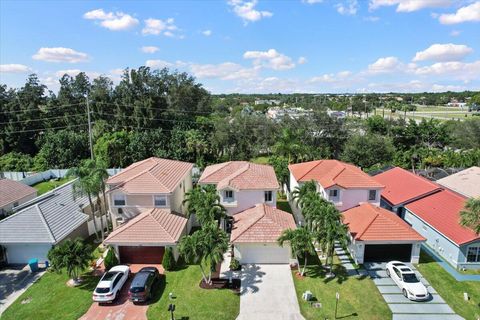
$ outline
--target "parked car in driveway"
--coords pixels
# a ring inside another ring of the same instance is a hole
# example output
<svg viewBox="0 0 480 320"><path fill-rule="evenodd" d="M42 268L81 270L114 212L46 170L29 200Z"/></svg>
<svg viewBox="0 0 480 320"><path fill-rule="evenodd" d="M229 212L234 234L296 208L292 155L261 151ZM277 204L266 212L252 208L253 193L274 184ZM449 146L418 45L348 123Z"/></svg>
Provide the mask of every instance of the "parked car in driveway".
<svg viewBox="0 0 480 320"><path fill-rule="evenodd" d="M127 265L119 265L113 267L107 272L103 275L96 287L93 294L93 300L100 303L109 303L114 301L118 295L121 289L129 277L130 269Z"/></svg>
<svg viewBox="0 0 480 320"><path fill-rule="evenodd" d="M388 276L392 278L392 279L402 291L403 295L407 298L414 301L420 301L425 300L429 298L429 293L427 289L423 283L419 280L413 270L409 267L403 263L398 261L391 261L386 264L386 272Z"/></svg>
<svg viewBox="0 0 480 320"><path fill-rule="evenodd" d="M152 298L154 287L160 276L158 269L155 267L144 267L138 272L136 274L133 280L132 280L128 294L129 294L129 298L133 303L140 302L145 302Z"/></svg>

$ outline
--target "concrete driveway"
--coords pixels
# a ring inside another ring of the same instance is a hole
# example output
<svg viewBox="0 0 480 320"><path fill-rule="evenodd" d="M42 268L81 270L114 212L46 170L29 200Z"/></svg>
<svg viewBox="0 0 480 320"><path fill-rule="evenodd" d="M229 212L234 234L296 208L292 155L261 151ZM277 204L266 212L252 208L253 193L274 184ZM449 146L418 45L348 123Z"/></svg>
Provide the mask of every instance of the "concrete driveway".
<svg viewBox="0 0 480 320"><path fill-rule="evenodd" d="M236 320L249 320L253 319L264 320L304 320L303 316L301 315L291 272L289 265L262 264L256 265L247 265L242 268L240 307L240 313Z"/></svg>
<svg viewBox="0 0 480 320"><path fill-rule="evenodd" d="M365 263L364 265L369 275L377 287L393 314L392 320L435 320L439 319L446 320L462 320L463 318L456 314L437 292L420 273L416 270L412 264L408 263L406 264L416 272L418 278L427 288L430 294L430 298L426 301L418 302L412 301L404 297L401 291L391 278L386 275L386 263Z"/></svg>
<svg viewBox="0 0 480 320"><path fill-rule="evenodd" d="M0 315L31 285L39 278L44 274L44 271L37 272L32 274L28 266L10 266L0 270Z"/></svg>

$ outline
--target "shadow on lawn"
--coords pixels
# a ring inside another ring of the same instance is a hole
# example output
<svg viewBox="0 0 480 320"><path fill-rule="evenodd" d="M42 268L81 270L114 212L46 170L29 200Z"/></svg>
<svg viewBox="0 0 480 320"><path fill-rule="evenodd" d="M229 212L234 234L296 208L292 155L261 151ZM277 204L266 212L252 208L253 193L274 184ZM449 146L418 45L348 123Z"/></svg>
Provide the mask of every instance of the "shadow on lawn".
<svg viewBox="0 0 480 320"><path fill-rule="evenodd" d="M348 276L346 272L344 267L337 263L333 263L333 272L336 276L332 278L327 278L328 270L329 266L326 266L322 264L317 255L309 255L307 259L308 259L308 264L306 270L306 276L312 278L322 278L324 283L328 283L332 281L336 281L340 284L347 280L348 280ZM303 262L303 256L298 260Z"/></svg>

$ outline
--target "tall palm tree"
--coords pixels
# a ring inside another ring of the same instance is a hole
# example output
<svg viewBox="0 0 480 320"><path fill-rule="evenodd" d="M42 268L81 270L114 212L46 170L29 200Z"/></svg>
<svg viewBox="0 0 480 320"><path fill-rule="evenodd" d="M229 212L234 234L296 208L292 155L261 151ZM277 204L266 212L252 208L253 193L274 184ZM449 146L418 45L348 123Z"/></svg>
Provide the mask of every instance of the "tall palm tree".
<svg viewBox="0 0 480 320"><path fill-rule="evenodd" d="M288 163L292 163L294 155L300 152L303 148L303 147L296 134L289 128L284 128L279 136L277 141L273 147L275 154L284 156L288 159Z"/></svg>
<svg viewBox="0 0 480 320"><path fill-rule="evenodd" d="M210 223L202 226L202 229L198 230L191 235L185 236L180 240L179 249L181 254L187 263L198 263L201 270L203 282L207 284L211 284L212 270L223 258L223 254L228 250L229 242L229 238L225 231L219 229L217 224L211 221Z"/></svg>
<svg viewBox="0 0 480 320"><path fill-rule="evenodd" d="M105 215L107 222L106 230L109 232L109 225L113 226L111 220L109 221L111 217L108 213L106 193L106 185L105 181L108 179L109 175L106 168L106 162L101 159L97 159L95 163L94 169L92 173L95 177L95 181L99 184L102 196L97 198L99 202L103 202L103 212L101 216ZM103 220L101 220L102 226L103 230ZM100 209L102 204L99 204ZM103 198L103 201L99 200Z"/></svg>
<svg viewBox="0 0 480 320"><path fill-rule="evenodd" d="M304 258L304 265L302 271L299 264L298 268L299 273L302 277L304 275L307 264L308 254L315 254L315 252L312 241L313 241L313 234L307 229L302 227L293 230L291 229L284 230L281 235L277 240L279 245L283 247L284 243L287 242L290 244L292 255L296 257L303 256Z"/></svg>
<svg viewBox="0 0 480 320"><path fill-rule="evenodd" d="M76 285L79 281L79 277L82 271L86 269L92 259L92 249L90 245L84 243L81 238L74 239L76 240L67 239L60 244L52 248L48 253L48 258L51 262L54 269L59 271L65 268L69 277L73 280Z"/></svg>
<svg viewBox="0 0 480 320"><path fill-rule="evenodd" d="M220 204L220 198L216 190L215 186L211 185L206 186L197 186L187 193L183 204L187 204L187 218L194 214L199 222L202 226L214 221L220 222L226 215L226 210L224 206Z"/></svg>
<svg viewBox="0 0 480 320"><path fill-rule="evenodd" d="M73 195L74 199L79 196L83 196L86 195L88 199L93 218L96 239L99 241L99 236L97 231L96 214L96 206L94 205L93 198L99 194L100 188L96 176L92 175L92 171L94 167L93 161L89 159L81 162L80 166L72 168L67 171L67 176L72 178L72 176L77 178L73 184ZM102 237L102 241L104 240L103 225L103 220L102 223L101 233Z"/></svg>
<svg viewBox="0 0 480 320"><path fill-rule="evenodd" d="M306 203L305 198L311 193L316 193L316 182L313 180L306 182L299 186L295 187L291 194L292 198L296 203L297 207L303 208L301 207Z"/></svg>
<svg viewBox="0 0 480 320"><path fill-rule="evenodd" d="M461 225L472 229L477 235L480 234L480 198L474 199L472 198L467 201L463 209L460 213L460 218L461 216L460 223Z"/></svg>

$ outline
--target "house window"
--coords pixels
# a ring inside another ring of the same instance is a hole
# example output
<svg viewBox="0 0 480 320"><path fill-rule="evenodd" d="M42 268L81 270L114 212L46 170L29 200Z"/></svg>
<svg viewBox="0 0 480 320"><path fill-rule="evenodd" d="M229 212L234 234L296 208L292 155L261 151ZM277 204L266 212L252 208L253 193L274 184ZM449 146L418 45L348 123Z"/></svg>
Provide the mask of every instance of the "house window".
<svg viewBox="0 0 480 320"><path fill-rule="evenodd" d="M338 196L338 190L334 189L333 190L329 190L329 197L332 198L337 198Z"/></svg>
<svg viewBox="0 0 480 320"><path fill-rule="evenodd" d="M273 200L273 192L271 191L265 191L264 194L264 198L265 202L272 202Z"/></svg>
<svg viewBox="0 0 480 320"><path fill-rule="evenodd" d="M369 190L369 200L376 200L376 196L377 192L376 190Z"/></svg>
<svg viewBox="0 0 480 320"><path fill-rule="evenodd" d="M480 246L470 246L467 251L467 262L480 262Z"/></svg>
<svg viewBox="0 0 480 320"><path fill-rule="evenodd" d="M154 198L154 203L155 207L165 207L167 204L167 199L165 195L155 195Z"/></svg>
<svg viewBox="0 0 480 320"><path fill-rule="evenodd" d="M126 198L124 194L114 194L113 198L114 202L114 206L125 206L126 204Z"/></svg>
<svg viewBox="0 0 480 320"><path fill-rule="evenodd" d="M224 195L223 200L226 202L232 202L234 199L233 191L231 190L224 190Z"/></svg>

